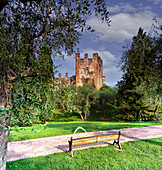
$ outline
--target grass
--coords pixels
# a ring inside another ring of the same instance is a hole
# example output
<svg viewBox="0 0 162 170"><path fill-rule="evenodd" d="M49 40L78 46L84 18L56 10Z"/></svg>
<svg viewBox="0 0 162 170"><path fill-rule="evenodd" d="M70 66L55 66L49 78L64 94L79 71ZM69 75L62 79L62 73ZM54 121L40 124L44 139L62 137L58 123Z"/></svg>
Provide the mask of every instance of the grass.
<svg viewBox="0 0 162 170"><path fill-rule="evenodd" d="M107 170L109 169L114 170L118 169L119 170L158 170L162 169L162 146L161 148L162 142L162 138L156 138L152 139L134 141L131 141L126 143L122 143L121 145L123 149L122 151L117 150L114 146L102 147L98 147L86 149L82 150L74 151L74 158L72 158L66 153L57 153L46 156L42 156L33 158L24 159L16 161L11 162L7 162L7 170L38 170L36 169L45 170L52 170L50 169L57 170L83 170L87 169L92 170L99 170L97 169Z"/></svg>
<svg viewBox="0 0 162 170"><path fill-rule="evenodd" d="M9 141L17 141L31 139L47 137L52 136L57 136L61 135L72 134L78 126L80 126L84 128L87 132L100 131L104 130L119 129L129 128L140 127L149 126L160 125L153 122L114 122L94 121L85 121L87 122L79 121L74 121L72 122L49 122L49 124L39 125L35 125L35 127L20 127L16 129L15 128L11 128L10 134L9 137ZM78 132L82 132L84 131L79 130Z"/></svg>

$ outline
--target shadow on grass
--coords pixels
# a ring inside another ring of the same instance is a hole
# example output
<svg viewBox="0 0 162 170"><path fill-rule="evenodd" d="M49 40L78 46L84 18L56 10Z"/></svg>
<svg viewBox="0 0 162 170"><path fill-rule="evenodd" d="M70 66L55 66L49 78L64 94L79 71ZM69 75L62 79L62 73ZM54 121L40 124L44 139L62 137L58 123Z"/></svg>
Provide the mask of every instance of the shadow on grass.
<svg viewBox="0 0 162 170"><path fill-rule="evenodd" d="M120 135L129 139L136 140L140 140L142 139L132 136L121 133L123 134Z"/></svg>
<svg viewBox="0 0 162 170"><path fill-rule="evenodd" d="M50 121L57 121L55 122L59 121L61 122L76 121L80 121L81 119L79 115L79 114L66 113L66 114L62 112L58 112L54 115L53 120Z"/></svg>
<svg viewBox="0 0 162 170"><path fill-rule="evenodd" d="M162 146L162 142L155 141L155 140L148 139L146 140L142 140L142 141L152 144Z"/></svg>

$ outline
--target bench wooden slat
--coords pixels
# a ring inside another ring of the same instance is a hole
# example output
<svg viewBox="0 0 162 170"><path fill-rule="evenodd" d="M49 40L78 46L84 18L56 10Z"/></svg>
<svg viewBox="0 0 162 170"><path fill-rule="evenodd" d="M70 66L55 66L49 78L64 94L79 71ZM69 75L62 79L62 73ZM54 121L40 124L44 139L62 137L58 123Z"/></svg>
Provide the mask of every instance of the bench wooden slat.
<svg viewBox="0 0 162 170"><path fill-rule="evenodd" d="M91 136L89 137L77 138L75 139L74 137L73 141L86 140L92 140L96 139L97 136Z"/></svg>
<svg viewBox="0 0 162 170"><path fill-rule="evenodd" d="M111 135L107 135L99 136L89 137L81 138L73 139L73 146L85 144L94 143L98 142L107 141L118 139L119 135L118 134L115 134Z"/></svg>
<svg viewBox="0 0 162 170"><path fill-rule="evenodd" d="M118 139L119 135L117 134L115 135L110 135L102 136L98 136L98 140L97 138L98 142L107 141Z"/></svg>
<svg viewBox="0 0 162 170"><path fill-rule="evenodd" d="M96 143L97 141L97 136L93 137L89 137L76 139L73 139L72 145L74 146L79 145L92 143Z"/></svg>
<svg viewBox="0 0 162 170"><path fill-rule="evenodd" d="M74 143L73 146L80 145L88 144L92 143L96 143L98 141L94 140L92 141L81 141L77 143Z"/></svg>

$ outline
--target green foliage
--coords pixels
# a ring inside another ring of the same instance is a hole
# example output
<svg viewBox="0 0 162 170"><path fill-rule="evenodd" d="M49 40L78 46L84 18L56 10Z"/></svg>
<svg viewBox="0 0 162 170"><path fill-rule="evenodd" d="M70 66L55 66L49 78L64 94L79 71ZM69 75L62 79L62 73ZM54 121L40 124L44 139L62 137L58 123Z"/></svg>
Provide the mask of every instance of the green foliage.
<svg viewBox="0 0 162 170"><path fill-rule="evenodd" d="M38 169L44 169L48 170L53 169L59 170L66 169L76 170L75 169L81 170L90 169L96 170L101 169L121 170L126 169L137 170L137 169L141 170L145 169L152 170L150 169L158 170L162 168L161 159L161 152L162 150L160 144L162 142L162 138L156 138L150 139L133 141L122 143L121 145L123 149L122 151L117 150L114 146L99 147L95 147L87 149L74 151L75 156L73 160L67 153L57 153L46 156L43 156L34 158L24 159L16 161L8 162L7 165L7 169L13 169L22 170L31 168L31 170Z"/></svg>
<svg viewBox="0 0 162 170"><path fill-rule="evenodd" d="M10 108L11 114L11 126L19 125L20 126L33 125L34 123L38 123L43 122L54 119L54 114L53 114L58 107L58 105L56 101L56 93L55 89L54 80L52 79L46 80L45 77L41 77L37 76L39 77L32 77L34 78L28 77L29 78L20 79L14 83L14 87L12 91L12 104Z"/></svg>
<svg viewBox="0 0 162 170"><path fill-rule="evenodd" d="M76 102L75 100L76 104L75 102L76 107L76 111L79 113L83 121L86 121L87 117L88 116L89 116L91 103L95 100L96 95L94 87L90 85L86 84L80 87L78 87L77 91Z"/></svg>
<svg viewBox="0 0 162 170"><path fill-rule="evenodd" d="M146 107L151 110L153 110L156 108L153 106L157 105L161 106L162 95L158 92L158 86L156 82L152 82L148 84L146 84L145 82L143 83L139 86L138 86L136 90L139 95L140 93L141 97L140 99L143 104Z"/></svg>
<svg viewBox="0 0 162 170"><path fill-rule="evenodd" d="M39 84L38 82L37 84L37 79L35 80L31 79L33 78L29 78L24 80L20 79L19 80L18 82L14 83L14 89L12 92L12 104L10 108L11 114L11 126L16 125L24 126L29 125L31 125L36 122L36 118L41 115L43 114L43 105L42 105L40 96L38 96L38 92L40 87ZM39 120L38 121L39 123Z"/></svg>
<svg viewBox="0 0 162 170"><path fill-rule="evenodd" d="M42 50L38 52L38 63L36 67L38 67L38 72L43 73L47 75L48 75L48 79L50 78L54 78L54 73L53 75L54 69L58 69L56 68L58 67L54 66L52 58L52 53L50 49L46 46L44 46L43 48L42 46Z"/></svg>
<svg viewBox="0 0 162 170"><path fill-rule="evenodd" d="M118 109L119 113L118 118L124 120L153 120L153 116L146 114L146 110L148 109L144 101L144 93L143 94L139 91L143 85L143 83L148 86L149 86L150 83L155 83L156 82L158 86L157 90L161 87L158 84L160 84L159 73L160 69L159 65L161 60L158 53L159 49L155 43L154 39L144 33L142 29L140 28L137 36L133 38L132 43L130 49L129 49L124 52L120 62L121 70L125 73L122 78L124 78L118 84L118 103L119 107ZM148 88L144 89L148 91ZM149 93L150 92L145 92L145 93ZM148 98L147 98L148 101L150 99ZM156 98L158 97L154 97L154 99ZM146 98L146 94L145 97Z"/></svg>
<svg viewBox="0 0 162 170"><path fill-rule="evenodd" d="M160 111L162 107L162 96L159 92L158 90L158 86L157 82L153 82L149 83L150 84L143 82L140 86L136 88L136 92L141 95L141 96L140 100L144 107L146 108L145 113L146 114L140 115L144 118L142 119L148 120L146 119L151 120L155 119L153 113L154 111L155 113L155 106L159 106L158 110L156 111Z"/></svg>
<svg viewBox="0 0 162 170"><path fill-rule="evenodd" d="M109 117L111 117L114 115L110 115L110 114L114 113L112 111L113 107L116 112L116 101L117 89L109 87L110 86L104 86L99 90L97 92L97 104L99 105L100 109L103 113L103 118L106 118L106 112L109 110Z"/></svg>
<svg viewBox="0 0 162 170"><path fill-rule="evenodd" d="M59 109L62 109L66 111L66 112L70 112L71 113L75 111L75 104L74 104L77 93L76 91L76 87L74 83L72 83L64 81L63 83L63 80L60 84L56 85L55 92L56 98L55 100L57 101Z"/></svg>
<svg viewBox="0 0 162 170"><path fill-rule="evenodd" d="M52 115L50 119L50 123L52 121L59 122L63 122L76 121L80 121L81 120L79 115L74 112L67 112L66 110L62 110L58 109L58 110L53 111L51 115Z"/></svg>

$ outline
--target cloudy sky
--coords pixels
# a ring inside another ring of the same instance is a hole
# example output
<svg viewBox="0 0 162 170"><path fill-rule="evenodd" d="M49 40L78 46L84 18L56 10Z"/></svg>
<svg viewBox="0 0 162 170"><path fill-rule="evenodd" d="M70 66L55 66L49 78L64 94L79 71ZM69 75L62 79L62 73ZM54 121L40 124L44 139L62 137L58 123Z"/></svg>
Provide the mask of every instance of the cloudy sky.
<svg viewBox="0 0 162 170"><path fill-rule="evenodd" d="M111 20L110 27L103 23L97 18L95 16L91 16L87 21L88 24L92 26L96 31L92 33L83 33L78 47L80 51L81 57L84 57L84 53L88 53L89 58L93 58L93 53L97 52L103 61L103 73L106 78L106 84L113 87L121 78L122 74L119 67L117 67L123 52L122 46L130 43L133 36L137 34L139 27L142 27L146 32L150 32L153 22L153 18L157 18L162 24L162 1L160 0L107 0L107 6L110 13L110 18ZM64 78L65 72L69 72L69 76L75 75L75 55L70 57L65 57L65 60L55 59L54 63L58 65L59 63L63 65L58 69ZM54 76L58 77L58 73Z"/></svg>

